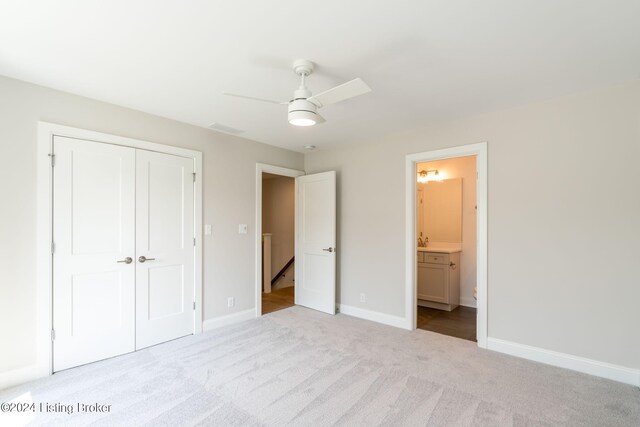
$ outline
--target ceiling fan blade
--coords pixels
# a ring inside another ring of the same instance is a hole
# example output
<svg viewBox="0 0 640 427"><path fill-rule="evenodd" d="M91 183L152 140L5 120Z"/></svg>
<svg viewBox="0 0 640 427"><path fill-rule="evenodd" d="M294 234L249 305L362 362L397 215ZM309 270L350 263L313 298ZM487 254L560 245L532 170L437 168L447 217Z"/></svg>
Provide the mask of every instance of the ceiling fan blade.
<svg viewBox="0 0 640 427"><path fill-rule="evenodd" d="M326 122L326 121L321 115L316 113L317 119L316 124L320 124Z"/></svg>
<svg viewBox="0 0 640 427"><path fill-rule="evenodd" d="M354 97L370 92L371 88L360 78L355 79L308 98L308 101L312 102L319 107L321 107L332 104Z"/></svg>
<svg viewBox="0 0 640 427"><path fill-rule="evenodd" d="M270 103L282 105L287 105L290 103L287 101L283 102L272 100L261 98L253 97L242 95L226 92L222 92L223 95L231 96L241 98Z"/></svg>

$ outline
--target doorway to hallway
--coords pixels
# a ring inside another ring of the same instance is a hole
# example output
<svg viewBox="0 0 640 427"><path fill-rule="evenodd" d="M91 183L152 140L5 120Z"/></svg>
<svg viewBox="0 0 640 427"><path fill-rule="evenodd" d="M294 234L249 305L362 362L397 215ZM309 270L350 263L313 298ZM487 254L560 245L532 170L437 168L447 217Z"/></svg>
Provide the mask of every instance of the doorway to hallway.
<svg viewBox="0 0 640 427"><path fill-rule="evenodd" d="M307 175L302 171L257 163L256 168L256 254L255 261L256 317L262 316L262 294L271 289L272 282L280 279L279 275L287 277L287 269L292 266L286 264L278 270L272 267L271 262L263 261L267 256L266 252L270 250L272 244L263 242L272 238L274 233L263 233L263 176L267 174L294 178L293 206L294 222L293 237L294 256L287 263L295 264L294 303L299 305L333 315L336 311L336 171L328 171Z"/></svg>
<svg viewBox="0 0 640 427"><path fill-rule="evenodd" d="M295 181L293 177L279 175L268 173L262 173L262 311L262 315L295 305Z"/></svg>

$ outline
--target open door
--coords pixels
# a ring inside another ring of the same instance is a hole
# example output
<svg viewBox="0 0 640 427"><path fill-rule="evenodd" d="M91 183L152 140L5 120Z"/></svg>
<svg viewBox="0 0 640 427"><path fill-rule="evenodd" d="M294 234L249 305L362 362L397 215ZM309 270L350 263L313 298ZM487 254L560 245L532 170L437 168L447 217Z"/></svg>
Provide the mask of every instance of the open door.
<svg viewBox="0 0 640 427"><path fill-rule="evenodd" d="M309 308L335 315L336 227L336 175L335 170L323 173L301 176L296 178L295 209L296 259L295 282L295 303Z"/></svg>

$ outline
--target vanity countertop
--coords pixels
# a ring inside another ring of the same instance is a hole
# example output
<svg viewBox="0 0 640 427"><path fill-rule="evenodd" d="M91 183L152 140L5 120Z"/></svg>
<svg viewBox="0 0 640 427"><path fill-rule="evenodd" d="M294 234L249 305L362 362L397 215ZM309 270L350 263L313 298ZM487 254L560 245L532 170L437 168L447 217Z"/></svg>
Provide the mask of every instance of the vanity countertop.
<svg viewBox="0 0 640 427"><path fill-rule="evenodd" d="M448 246L430 245L426 247L419 247L417 248L419 252L427 252L448 253L454 253L461 252L461 249L462 250L460 246Z"/></svg>

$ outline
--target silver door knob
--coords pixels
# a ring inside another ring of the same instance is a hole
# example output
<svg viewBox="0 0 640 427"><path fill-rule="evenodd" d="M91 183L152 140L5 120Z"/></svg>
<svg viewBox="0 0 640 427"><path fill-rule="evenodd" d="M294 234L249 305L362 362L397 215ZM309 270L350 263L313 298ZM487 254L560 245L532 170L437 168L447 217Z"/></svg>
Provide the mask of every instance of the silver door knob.
<svg viewBox="0 0 640 427"><path fill-rule="evenodd" d="M117 261L117 263L124 263L129 264L133 262L133 259L131 257L127 257L123 260Z"/></svg>
<svg viewBox="0 0 640 427"><path fill-rule="evenodd" d="M335 250L331 247L327 248L324 248L321 250L325 251L330 252L330 253L334 251Z"/></svg>
<svg viewBox="0 0 640 427"><path fill-rule="evenodd" d="M146 261L151 261L156 259L154 258L147 258L144 256L140 256L138 259L138 260L140 263L144 263Z"/></svg>

